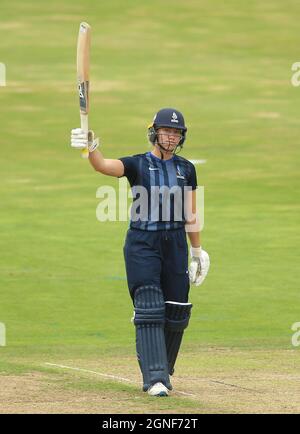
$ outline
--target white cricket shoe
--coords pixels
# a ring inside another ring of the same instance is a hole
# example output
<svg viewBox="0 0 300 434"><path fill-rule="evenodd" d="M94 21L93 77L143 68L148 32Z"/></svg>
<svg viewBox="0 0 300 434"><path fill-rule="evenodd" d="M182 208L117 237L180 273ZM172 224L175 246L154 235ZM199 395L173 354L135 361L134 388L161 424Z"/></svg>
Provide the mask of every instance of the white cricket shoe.
<svg viewBox="0 0 300 434"><path fill-rule="evenodd" d="M151 386L148 390L148 394L152 396L155 396L164 397L168 396L169 391L168 390L161 382L158 382Z"/></svg>

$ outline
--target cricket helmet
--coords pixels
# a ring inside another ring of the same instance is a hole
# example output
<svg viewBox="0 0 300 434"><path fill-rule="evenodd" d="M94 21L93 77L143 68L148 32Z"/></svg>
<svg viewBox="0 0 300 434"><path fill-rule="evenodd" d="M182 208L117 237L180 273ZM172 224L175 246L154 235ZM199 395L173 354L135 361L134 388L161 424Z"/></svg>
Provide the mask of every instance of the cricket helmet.
<svg viewBox="0 0 300 434"><path fill-rule="evenodd" d="M158 137L157 133L157 129L162 127L169 128L179 129L181 132L181 138L178 144L178 146L182 147L186 137L187 127L186 129L184 118L181 112L173 108L163 108L156 113L154 117L153 122L149 125L148 130L148 137L150 142L154 145L157 141Z"/></svg>

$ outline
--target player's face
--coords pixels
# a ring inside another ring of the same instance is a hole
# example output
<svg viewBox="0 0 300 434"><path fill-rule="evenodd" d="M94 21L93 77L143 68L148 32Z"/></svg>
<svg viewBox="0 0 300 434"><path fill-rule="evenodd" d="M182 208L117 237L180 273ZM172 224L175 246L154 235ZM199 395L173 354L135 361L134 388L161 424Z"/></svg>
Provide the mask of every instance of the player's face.
<svg viewBox="0 0 300 434"><path fill-rule="evenodd" d="M158 138L159 144L161 144L167 151L168 152L173 152L177 145L178 145L181 138L181 131L178 129L171 128L167 128L163 127L165 128L159 128L157 131Z"/></svg>

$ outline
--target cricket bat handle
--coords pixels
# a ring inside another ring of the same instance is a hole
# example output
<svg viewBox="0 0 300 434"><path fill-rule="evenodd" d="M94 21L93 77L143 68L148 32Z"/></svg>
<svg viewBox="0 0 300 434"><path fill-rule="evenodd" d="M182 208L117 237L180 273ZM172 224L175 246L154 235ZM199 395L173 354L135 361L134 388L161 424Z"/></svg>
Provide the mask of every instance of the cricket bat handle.
<svg viewBox="0 0 300 434"><path fill-rule="evenodd" d="M84 132L88 134L88 129L89 131L88 124L88 114L86 114L80 113L81 124L81 128ZM89 153L88 146L86 148L82 149L81 154L82 158L88 159L87 158L89 157Z"/></svg>

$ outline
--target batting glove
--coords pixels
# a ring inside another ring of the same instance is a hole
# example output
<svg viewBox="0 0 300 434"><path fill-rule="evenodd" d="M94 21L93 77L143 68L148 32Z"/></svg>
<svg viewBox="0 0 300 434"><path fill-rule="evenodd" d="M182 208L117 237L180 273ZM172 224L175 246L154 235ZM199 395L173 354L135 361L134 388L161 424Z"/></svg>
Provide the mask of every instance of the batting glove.
<svg viewBox="0 0 300 434"><path fill-rule="evenodd" d="M189 270L189 274L190 282L196 286L198 286L202 284L208 272L210 265L210 261L208 253L201 248L202 247L197 248L191 247L190 250L191 260Z"/></svg>
<svg viewBox="0 0 300 434"><path fill-rule="evenodd" d="M71 129L71 145L73 148L80 149L85 149L88 145L88 149L90 153L94 151L99 145L99 139L95 137L94 133L91 129L87 134L82 128Z"/></svg>

